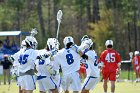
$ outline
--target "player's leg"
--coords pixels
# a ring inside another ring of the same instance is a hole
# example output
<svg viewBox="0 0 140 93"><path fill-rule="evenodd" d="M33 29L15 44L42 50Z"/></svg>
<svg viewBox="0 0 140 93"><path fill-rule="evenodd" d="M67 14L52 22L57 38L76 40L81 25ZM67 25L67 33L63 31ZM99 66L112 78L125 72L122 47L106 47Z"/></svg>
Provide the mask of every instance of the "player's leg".
<svg viewBox="0 0 140 93"><path fill-rule="evenodd" d="M69 76L71 75L67 74L69 75L64 75L62 78L61 83L61 87L64 92L65 93L69 93L69 90L68 89L70 85L70 81Z"/></svg>
<svg viewBox="0 0 140 93"><path fill-rule="evenodd" d="M53 77L55 84L56 82L58 92L61 93L63 91L59 90L62 88L60 88L61 80L60 74L57 74L57 75Z"/></svg>
<svg viewBox="0 0 140 93"><path fill-rule="evenodd" d="M136 70L136 83L138 80L138 72Z"/></svg>
<svg viewBox="0 0 140 93"><path fill-rule="evenodd" d="M69 93L68 89L67 91L66 89L65 93Z"/></svg>
<svg viewBox="0 0 140 93"><path fill-rule="evenodd" d="M51 93L59 93L57 89L50 89Z"/></svg>
<svg viewBox="0 0 140 93"><path fill-rule="evenodd" d="M80 77L79 73L77 72L73 72L75 73L71 73L70 78L71 79L70 88L73 92L74 93L78 93L81 89L81 81L79 77Z"/></svg>
<svg viewBox="0 0 140 93"><path fill-rule="evenodd" d="M26 93L26 90L24 89L22 89L22 93Z"/></svg>
<svg viewBox="0 0 140 93"><path fill-rule="evenodd" d="M83 84L81 93L88 93L89 91L89 89L87 89L88 83L89 85L90 77L86 77Z"/></svg>
<svg viewBox="0 0 140 93"><path fill-rule="evenodd" d="M11 77L10 73L10 69L7 69L7 74L8 84L10 84L11 83L10 78Z"/></svg>
<svg viewBox="0 0 140 93"><path fill-rule="evenodd" d="M33 93L33 90L26 90L26 92L24 93Z"/></svg>
<svg viewBox="0 0 140 93"><path fill-rule="evenodd" d="M93 90L99 81L101 79L98 77L89 76L91 77L87 77L84 82L82 89L82 92L80 93L89 93L89 90Z"/></svg>
<svg viewBox="0 0 140 93"><path fill-rule="evenodd" d="M80 93L77 91L73 91L73 93Z"/></svg>
<svg viewBox="0 0 140 93"><path fill-rule="evenodd" d="M22 88L21 90L21 86L19 86L19 93L23 93Z"/></svg>
<svg viewBox="0 0 140 93"><path fill-rule="evenodd" d="M107 84L108 80L103 80L103 83L104 93L107 93L107 88L108 88Z"/></svg>
<svg viewBox="0 0 140 93"><path fill-rule="evenodd" d="M47 92L41 91L38 92L42 93L46 93Z"/></svg>
<svg viewBox="0 0 140 93"><path fill-rule="evenodd" d="M6 83L6 70L5 69L3 70L4 78L3 76L4 80L4 86Z"/></svg>
<svg viewBox="0 0 140 93"><path fill-rule="evenodd" d="M140 69L139 67L138 74L138 82L140 82Z"/></svg>
<svg viewBox="0 0 140 93"><path fill-rule="evenodd" d="M103 83L104 93L107 93L107 87L108 89L107 81L108 83L109 72L107 71L103 71L102 69L102 73Z"/></svg>
<svg viewBox="0 0 140 93"><path fill-rule="evenodd" d="M115 91L115 81L111 81L111 93L114 93Z"/></svg>
<svg viewBox="0 0 140 93"><path fill-rule="evenodd" d="M115 91L115 86L116 76L116 72L111 72L113 73L110 73L109 79L111 82L111 93L114 93Z"/></svg>
<svg viewBox="0 0 140 93"><path fill-rule="evenodd" d="M83 93L89 93L89 90L84 89L80 92Z"/></svg>
<svg viewBox="0 0 140 93"><path fill-rule="evenodd" d="M51 92L54 93L59 93L57 87L58 89L58 87L55 81L51 76L50 79L52 83L50 83L54 85L54 86L53 90L51 87L50 90Z"/></svg>

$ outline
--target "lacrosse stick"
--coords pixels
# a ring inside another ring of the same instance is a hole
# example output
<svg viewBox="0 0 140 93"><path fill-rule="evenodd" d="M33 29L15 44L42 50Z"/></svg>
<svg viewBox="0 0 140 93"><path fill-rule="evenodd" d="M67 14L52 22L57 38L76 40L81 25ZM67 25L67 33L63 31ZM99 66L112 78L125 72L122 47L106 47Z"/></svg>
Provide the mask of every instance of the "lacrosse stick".
<svg viewBox="0 0 140 93"><path fill-rule="evenodd" d="M31 32L30 36L34 36L33 37L38 33L36 28L35 28L31 30Z"/></svg>
<svg viewBox="0 0 140 93"><path fill-rule="evenodd" d="M62 17L63 14L61 10L60 9L57 13L57 19L58 23L57 32L56 39L58 40L59 29Z"/></svg>

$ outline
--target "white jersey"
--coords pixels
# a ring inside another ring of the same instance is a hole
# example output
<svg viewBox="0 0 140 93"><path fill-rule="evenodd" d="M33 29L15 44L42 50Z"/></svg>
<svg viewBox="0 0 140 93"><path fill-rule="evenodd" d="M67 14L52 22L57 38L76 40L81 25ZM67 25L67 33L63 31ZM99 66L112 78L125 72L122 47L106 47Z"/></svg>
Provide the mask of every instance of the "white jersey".
<svg viewBox="0 0 140 93"><path fill-rule="evenodd" d="M47 72L46 64L49 64L50 63L50 59L48 58L44 59L46 60L38 59L36 60L35 63L36 64L37 76L48 76L49 74L48 70ZM41 49L43 50L36 50L38 53L38 55L42 55L47 53L48 51L45 49Z"/></svg>
<svg viewBox="0 0 140 93"><path fill-rule="evenodd" d="M35 49L30 48L28 50L27 48L24 52L20 53L20 57L19 55L18 60L20 64L19 68L19 72L24 73L29 70L34 69L35 65L34 63L36 59L38 54L37 51L33 50Z"/></svg>
<svg viewBox="0 0 140 93"><path fill-rule="evenodd" d="M14 58L14 59L12 71L12 73L17 75L18 77L19 75L19 68L20 64L18 60L19 57L22 52L24 52L25 48L21 48L18 52L11 56Z"/></svg>
<svg viewBox="0 0 140 93"><path fill-rule="evenodd" d="M70 49L66 49L64 48L59 51L58 52L54 57L54 61L58 64L61 65L62 70L63 74L64 75L72 73L78 71L80 67L80 55L74 51Z"/></svg>
<svg viewBox="0 0 140 93"><path fill-rule="evenodd" d="M87 68L86 70L87 76L100 77L100 71L98 67L97 60L97 55L95 51L93 50L88 50L90 51L86 52L87 57L88 55L88 60L86 60Z"/></svg>
<svg viewBox="0 0 140 93"><path fill-rule="evenodd" d="M21 48L18 52L11 56L14 58L13 66L19 66L20 64L18 60L19 57L21 53L23 53L25 50L25 48Z"/></svg>

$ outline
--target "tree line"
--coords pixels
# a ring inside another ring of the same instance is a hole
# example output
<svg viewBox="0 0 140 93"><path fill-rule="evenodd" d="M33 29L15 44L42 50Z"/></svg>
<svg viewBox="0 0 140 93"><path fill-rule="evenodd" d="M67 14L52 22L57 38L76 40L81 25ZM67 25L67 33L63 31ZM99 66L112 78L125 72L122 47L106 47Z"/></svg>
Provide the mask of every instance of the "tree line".
<svg viewBox="0 0 140 93"><path fill-rule="evenodd" d="M140 0L0 0L0 27L1 31L15 30L28 31L29 31L33 28L37 28L39 33L38 32L37 39L39 43L39 48L43 48L46 44L47 38L52 37L56 37L57 25L56 14L57 16L57 11L61 9L63 12L63 16L60 28L59 38L60 46L63 47L63 38L68 35L70 35L74 37L75 43L79 45L80 43L80 39L81 39L83 35L87 34L88 35L92 38L95 43L95 49L99 54L105 49L105 45L104 44L107 39L112 39L114 42L114 48L122 55L123 59L124 59L128 58L130 50L131 51L140 50L140 30L139 32L140 24Z"/></svg>

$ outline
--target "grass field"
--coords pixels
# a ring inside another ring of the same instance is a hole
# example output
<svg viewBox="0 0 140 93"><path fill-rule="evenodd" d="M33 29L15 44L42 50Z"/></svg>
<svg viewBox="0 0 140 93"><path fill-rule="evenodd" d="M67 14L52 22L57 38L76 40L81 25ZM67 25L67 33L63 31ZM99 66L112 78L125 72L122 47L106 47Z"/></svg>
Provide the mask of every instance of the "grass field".
<svg viewBox="0 0 140 93"><path fill-rule="evenodd" d="M135 84L137 83L127 82L116 82L116 92L114 93L140 93L140 83ZM17 87L15 82L13 83L12 83L9 90L8 89L9 86L7 85L0 85L0 93L18 93L18 87ZM103 90L102 86L103 84L101 81L92 92L91 90L90 93L104 93ZM109 86L108 93L110 93L110 84L108 81L108 88ZM38 90L38 86L37 89L32 93L39 93Z"/></svg>
<svg viewBox="0 0 140 93"><path fill-rule="evenodd" d="M140 93L140 83L137 83L137 84L133 82L116 82L116 92L114 93ZM15 82L12 82L12 83L9 90L8 89L9 86L7 85L5 85L1 84L0 87L0 93L18 93L18 88ZM103 83L101 81L95 88L92 92L91 90L90 93L104 93L103 90L103 86L102 88ZM120 75L120 79L123 80L127 79L125 80L127 80L128 76L128 72L126 71L122 71ZM135 80L135 74L132 70L132 72L130 72L130 78L131 80ZM108 82L108 93L110 93L110 82ZM37 88L33 93L39 93L38 90L38 85ZM0 80L3 81L3 76L0 76Z"/></svg>

